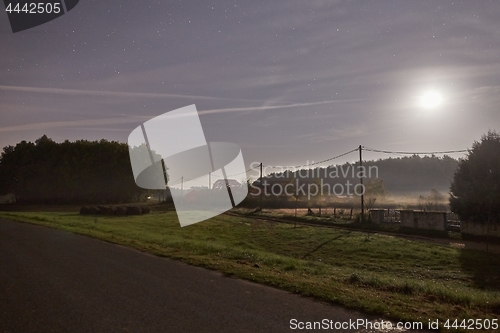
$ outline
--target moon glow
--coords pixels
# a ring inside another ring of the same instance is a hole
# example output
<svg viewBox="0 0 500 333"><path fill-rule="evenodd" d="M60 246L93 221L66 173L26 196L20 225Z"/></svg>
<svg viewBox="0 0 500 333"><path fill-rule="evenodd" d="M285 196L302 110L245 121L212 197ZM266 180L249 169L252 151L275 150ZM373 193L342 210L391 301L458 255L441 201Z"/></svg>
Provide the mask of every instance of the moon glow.
<svg viewBox="0 0 500 333"><path fill-rule="evenodd" d="M426 109L434 109L440 106L443 102L443 98L441 94L439 92L435 91L428 91L421 95L419 102L420 106Z"/></svg>

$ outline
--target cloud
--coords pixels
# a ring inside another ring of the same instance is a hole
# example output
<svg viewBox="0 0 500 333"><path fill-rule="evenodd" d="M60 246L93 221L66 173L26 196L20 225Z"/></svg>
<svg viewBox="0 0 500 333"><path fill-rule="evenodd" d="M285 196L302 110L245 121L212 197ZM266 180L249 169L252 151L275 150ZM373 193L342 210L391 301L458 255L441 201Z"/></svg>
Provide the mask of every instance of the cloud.
<svg viewBox="0 0 500 333"><path fill-rule="evenodd" d="M150 119L148 116L128 116L124 117L120 117L89 119L65 121L54 121L11 126L4 127L0 127L0 132L8 132L34 130L38 130L67 127L90 127L88 126L98 127L105 125L133 124L135 123L139 124ZM290 108L319 105L336 103L339 101L322 101L320 102L287 104L283 105L270 105L250 107L242 107L224 108L199 111L199 115L203 115L238 112L259 111L267 110ZM64 88L60 90L66 91Z"/></svg>
<svg viewBox="0 0 500 333"><path fill-rule="evenodd" d="M297 103L281 105L269 105L249 107L224 108L217 109L205 110L199 112L200 115L214 114L234 112L255 111L278 109L292 108L299 107L312 106L330 104L344 102L346 101L332 100L328 100L326 101L313 102L303 103Z"/></svg>
<svg viewBox="0 0 500 333"><path fill-rule="evenodd" d="M225 100L234 101L239 99L234 99L214 97L207 96L193 95L170 94L166 93L155 93L133 92L122 92L99 90L101 91L89 90L68 89L54 88L30 87L0 85L0 90L25 92L42 93L54 94L73 95L96 96L116 97L125 98L181 98L186 99L217 100Z"/></svg>
<svg viewBox="0 0 500 333"><path fill-rule="evenodd" d="M11 126L0 128L0 132L15 132L20 131L39 130L56 128L69 127L81 127L90 126L113 125L122 124L137 123L139 124L149 119L149 117L112 117L114 118L96 119L77 120L67 121L54 121Z"/></svg>

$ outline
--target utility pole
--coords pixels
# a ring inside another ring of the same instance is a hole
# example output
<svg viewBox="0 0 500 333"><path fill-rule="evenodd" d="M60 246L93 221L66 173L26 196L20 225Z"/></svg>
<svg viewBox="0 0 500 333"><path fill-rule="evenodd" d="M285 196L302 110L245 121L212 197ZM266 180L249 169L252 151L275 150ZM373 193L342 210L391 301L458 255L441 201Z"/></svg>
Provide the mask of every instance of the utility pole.
<svg viewBox="0 0 500 333"><path fill-rule="evenodd" d="M228 178L224 167L221 167L221 172L222 170L223 177L225 181L226 188L228 192L231 204L233 208L236 206L234 200L234 196L233 198L232 192Z"/></svg>
<svg viewBox="0 0 500 333"><path fill-rule="evenodd" d="M165 166L164 159L161 159L161 161L163 173L165 185L165 189L161 190L161 196L164 202L165 200L166 202L166 190L168 186L168 177L169 179L167 172L168 168ZM152 154L151 152L150 150L150 154Z"/></svg>
<svg viewBox="0 0 500 333"><path fill-rule="evenodd" d="M260 211L262 215L262 205L263 187L263 179L262 181L263 175L263 165L261 161L260 166L260 191L261 189L260 196Z"/></svg>
<svg viewBox="0 0 500 333"><path fill-rule="evenodd" d="M361 174L360 181L361 186L362 188L364 187L363 182L364 172L363 168L362 155L362 147L363 146L359 145L359 166ZM363 193L361 196L361 222L364 222L364 190L363 188Z"/></svg>
<svg viewBox="0 0 500 333"><path fill-rule="evenodd" d="M183 200L183 175L181 178L181 200Z"/></svg>
<svg viewBox="0 0 500 333"><path fill-rule="evenodd" d="M208 187L209 191L211 188L211 172L209 172Z"/></svg>

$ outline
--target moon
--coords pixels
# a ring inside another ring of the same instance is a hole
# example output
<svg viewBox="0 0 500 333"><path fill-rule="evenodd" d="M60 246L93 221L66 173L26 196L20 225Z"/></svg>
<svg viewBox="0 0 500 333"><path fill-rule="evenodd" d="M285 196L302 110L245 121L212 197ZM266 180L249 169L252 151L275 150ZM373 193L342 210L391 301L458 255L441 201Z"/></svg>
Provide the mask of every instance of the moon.
<svg viewBox="0 0 500 333"><path fill-rule="evenodd" d="M434 109L440 106L443 102L443 98L441 94L437 91L428 91L426 92L420 96L419 102L420 106L426 109Z"/></svg>

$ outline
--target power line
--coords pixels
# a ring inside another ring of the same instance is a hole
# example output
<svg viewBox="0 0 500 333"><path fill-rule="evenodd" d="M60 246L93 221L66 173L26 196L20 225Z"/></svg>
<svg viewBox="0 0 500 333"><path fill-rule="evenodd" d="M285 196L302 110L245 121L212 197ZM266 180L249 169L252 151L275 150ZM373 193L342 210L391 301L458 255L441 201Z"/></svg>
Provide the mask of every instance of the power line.
<svg viewBox="0 0 500 333"><path fill-rule="evenodd" d="M394 151L380 150L371 148L364 146L362 148L367 151L383 153L390 154L412 155L424 155L439 154L460 153L468 152L468 150L467 149L463 150L456 150L444 151L424 152L408 152Z"/></svg>
<svg viewBox="0 0 500 333"><path fill-rule="evenodd" d="M294 168L296 169L307 166L311 166L324 163L344 156L354 152L358 150L358 148L357 148L341 154L321 161L313 163L295 166L287 166L287 168ZM258 169L261 166L256 166L258 167L253 167L243 172L238 173L236 174L228 175L228 177L232 177L246 173L250 172L250 171ZM263 165L264 167L269 168L283 168L283 166L275 166Z"/></svg>
<svg viewBox="0 0 500 333"><path fill-rule="evenodd" d="M301 168L307 166L311 166L324 163L332 160L337 159L344 156L359 150L356 148L354 149L349 151L333 157L317 162L312 163L308 164L301 165L295 166L291 166L287 168L292 168L296 169ZM269 168L283 168L283 166L272 166L264 165L264 167Z"/></svg>
<svg viewBox="0 0 500 333"><path fill-rule="evenodd" d="M414 155L425 155L438 154L461 153L468 152L468 149L460 150L441 151L427 152L412 152L392 151L375 149L364 146L362 146L362 149L368 151L389 154ZM295 166L286 166L286 168L291 168L298 169L304 167L312 166L320 164L334 160L359 150L359 147L351 150L333 157L320 161L308 164L299 165ZM247 173L253 170L257 170L260 166L256 166L258 167L253 167L248 169L243 172L238 173L229 175L226 177L232 177ZM262 165L266 168L283 168L283 166L278 166Z"/></svg>
<svg viewBox="0 0 500 333"><path fill-rule="evenodd" d="M243 172L237 173L238 174L227 175L227 177L231 177L243 174L245 174L253 170L259 168L257 167L253 167Z"/></svg>

